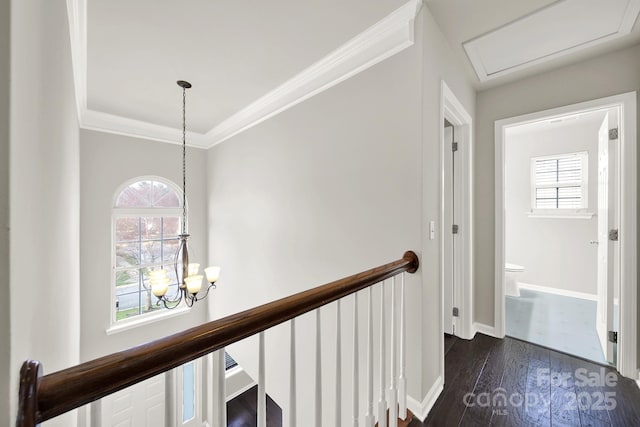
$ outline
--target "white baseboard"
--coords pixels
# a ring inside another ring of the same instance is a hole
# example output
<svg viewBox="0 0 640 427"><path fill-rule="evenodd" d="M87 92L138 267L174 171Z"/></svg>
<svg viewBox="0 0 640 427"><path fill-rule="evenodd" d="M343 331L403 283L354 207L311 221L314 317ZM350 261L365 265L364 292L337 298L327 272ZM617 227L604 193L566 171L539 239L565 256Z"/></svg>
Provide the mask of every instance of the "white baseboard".
<svg viewBox="0 0 640 427"><path fill-rule="evenodd" d="M473 323L474 336L475 338L475 334L479 332L485 335L492 336L490 337L501 338L496 335L495 328L492 326L476 322Z"/></svg>
<svg viewBox="0 0 640 427"><path fill-rule="evenodd" d="M410 396L407 396L407 406L410 411L423 422L427 417L429 413L443 389L444 385L442 376L439 376L434 383L422 401L420 402Z"/></svg>
<svg viewBox="0 0 640 427"><path fill-rule="evenodd" d="M518 282L518 285L520 289L530 290L535 291L558 295L588 300L595 301L597 300L597 295L581 292L562 289L549 287L526 283Z"/></svg>

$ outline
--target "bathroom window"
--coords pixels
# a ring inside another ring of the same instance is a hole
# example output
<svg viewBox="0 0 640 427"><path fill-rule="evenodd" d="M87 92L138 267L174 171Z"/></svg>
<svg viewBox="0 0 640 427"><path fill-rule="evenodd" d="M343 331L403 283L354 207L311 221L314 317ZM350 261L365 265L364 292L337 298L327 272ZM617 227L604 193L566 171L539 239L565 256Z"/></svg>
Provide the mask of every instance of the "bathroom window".
<svg viewBox="0 0 640 427"><path fill-rule="evenodd" d="M573 153L531 158L532 193L531 197L532 211L572 211L576 212L588 208L587 192L588 164L588 152L577 152Z"/></svg>

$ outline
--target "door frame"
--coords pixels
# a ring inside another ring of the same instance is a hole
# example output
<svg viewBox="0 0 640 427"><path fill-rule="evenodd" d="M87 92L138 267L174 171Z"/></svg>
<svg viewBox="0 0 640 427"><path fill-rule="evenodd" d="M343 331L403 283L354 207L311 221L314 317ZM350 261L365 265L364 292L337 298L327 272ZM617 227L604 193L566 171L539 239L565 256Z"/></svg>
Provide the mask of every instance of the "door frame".
<svg viewBox="0 0 640 427"><path fill-rule="evenodd" d="M620 187L619 192L620 232L620 289L618 357L617 369L623 375L637 380L637 197L637 112L636 99L637 95L634 91L621 94L570 105L499 120L495 121L495 312L494 316L495 332L498 337L505 337L505 323L504 270L505 260L504 179L505 169L504 158L505 132L507 128L523 124L566 115L577 112L620 107L620 134L619 165Z"/></svg>
<svg viewBox="0 0 640 427"><path fill-rule="evenodd" d="M455 206L457 218L460 218L459 231L456 243L456 282L454 300L459 309L459 315L455 323L456 327L456 336L465 339L472 339L475 334L473 327L473 272L472 268L473 252L473 227L473 193L472 189L473 124L471 116L443 79L441 85L441 96L439 124L440 150L440 210L439 214L440 260L441 321L440 328L441 336L444 337L444 273L445 266L444 249L445 238L454 238L450 230L445 230L445 219L444 215L446 198L451 195L444 192L445 179L445 154L451 152L451 148L445 146L444 123L445 118L454 125L456 137L459 146L456 167L461 173L457 176L462 177L459 183ZM444 375L444 345L442 341L441 356L441 371Z"/></svg>

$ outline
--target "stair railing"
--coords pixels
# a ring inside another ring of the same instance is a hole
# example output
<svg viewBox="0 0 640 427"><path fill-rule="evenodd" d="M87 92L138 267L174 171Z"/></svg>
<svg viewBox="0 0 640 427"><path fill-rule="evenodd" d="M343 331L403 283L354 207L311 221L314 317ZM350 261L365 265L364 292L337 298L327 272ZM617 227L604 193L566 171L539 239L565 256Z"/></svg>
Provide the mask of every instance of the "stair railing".
<svg viewBox="0 0 640 427"><path fill-rule="evenodd" d="M29 359L23 363L20 374L19 401L16 427L34 427L41 423L218 350L250 336L260 333L258 427L266 427L264 375L264 331L291 319L291 356L295 359L295 318L316 309L316 401L315 426L320 427L322 422L320 348L320 307L338 300L336 336L339 344L341 334L340 321L340 299L367 288L367 400L365 422L367 427L373 427L376 420L373 410L373 326L371 286L382 283L380 331L380 395L377 418L381 427L386 427L388 409L390 427L397 427L398 415L402 420L407 417L406 379L404 369L405 342L404 299L404 272L413 273L419 268L419 260L414 252L408 251L399 260L257 307L197 326L176 334L45 375L40 362ZM385 348L384 305L384 280L391 278L391 356L388 401L385 401L384 358ZM353 426L359 426L358 314L356 299L354 304L353 355ZM294 426L296 421L295 360L291 361L289 416ZM400 315L395 314L396 299L395 276L402 274L400 297ZM341 390L336 390L336 426L340 426ZM400 340L400 363L398 376L395 344L399 334ZM341 370L336 368L336 382L341 385ZM336 345L337 360L340 367L340 345ZM396 330L396 317L400 317L400 332Z"/></svg>

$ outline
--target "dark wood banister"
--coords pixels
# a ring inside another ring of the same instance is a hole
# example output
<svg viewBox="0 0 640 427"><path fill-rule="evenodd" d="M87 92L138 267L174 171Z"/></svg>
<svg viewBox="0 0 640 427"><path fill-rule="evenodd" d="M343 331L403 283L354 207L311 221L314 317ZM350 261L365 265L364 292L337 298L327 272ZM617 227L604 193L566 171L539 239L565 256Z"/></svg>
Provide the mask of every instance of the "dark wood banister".
<svg viewBox="0 0 640 427"><path fill-rule="evenodd" d="M413 273L418 269L419 261L415 252L407 251L401 259L267 304L188 329L182 332L43 376L41 363L30 360L24 362L21 370L17 427L34 427L39 423L52 418L191 361L238 341L337 300L403 272Z"/></svg>

